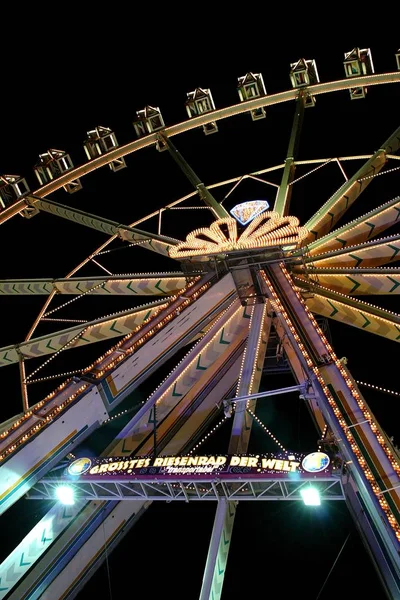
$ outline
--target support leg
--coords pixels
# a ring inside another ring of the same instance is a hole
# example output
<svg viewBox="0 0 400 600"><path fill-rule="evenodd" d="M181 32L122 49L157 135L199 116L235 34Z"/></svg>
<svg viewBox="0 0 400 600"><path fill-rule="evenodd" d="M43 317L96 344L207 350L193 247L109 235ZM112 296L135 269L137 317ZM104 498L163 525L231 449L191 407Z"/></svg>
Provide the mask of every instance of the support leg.
<svg viewBox="0 0 400 600"><path fill-rule="evenodd" d="M236 503L219 500L213 529L200 596L200 600L219 600L221 596L236 511ZM265 355L271 324L271 319L267 315L268 304L261 303L254 305L249 328L249 334L237 390L237 397L256 393L259 387ZM246 410L246 406L254 410L257 401L237 402L229 447L229 454L245 453L247 451L251 428L253 419Z"/></svg>
<svg viewBox="0 0 400 600"><path fill-rule="evenodd" d="M224 497L219 500L215 517L207 560L203 578L200 600L208 600L212 598L217 599L221 596L230 543L236 510L236 503L232 502L228 502Z"/></svg>

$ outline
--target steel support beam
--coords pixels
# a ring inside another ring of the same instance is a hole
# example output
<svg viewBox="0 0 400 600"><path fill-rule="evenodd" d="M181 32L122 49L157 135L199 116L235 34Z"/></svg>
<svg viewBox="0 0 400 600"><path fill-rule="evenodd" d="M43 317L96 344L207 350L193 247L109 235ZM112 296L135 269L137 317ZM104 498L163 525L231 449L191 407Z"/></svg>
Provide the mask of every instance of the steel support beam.
<svg viewBox="0 0 400 600"><path fill-rule="evenodd" d="M334 230L316 241L309 244L308 249L311 255L321 254L333 250L355 245L368 241L395 224L399 220L400 206L400 196L396 197L371 211L352 221L351 224L347 223L341 227Z"/></svg>
<svg viewBox="0 0 400 600"><path fill-rule="evenodd" d="M232 529L236 508L234 503L229 503L225 498L219 500L214 522L204 575L200 597L200 600L207 600L211 597L210 592L211 592L210 585L214 579L214 573L216 568L220 570L218 562L220 551L220 542L224 535L226 530ZM232 521L232 526L230 527L229 519ZM223 578L221 584L221 591L222 589Z"/></svg>
<svg viewBox="0 0 400 600"><path fill-rule="evenodd" d="M286 355L293 375L303 389L308 382L310 377L304 357L298 349L294 339L289 330L285 331L282 321L278 316L273 319L273 325L276 331L280 341L282 352ZM324 430L326 424L317 400L312 394L308 393L306 405L308 409L317 431L321 434Z"/></svg>
<svg viewBox="0 0 400 600"><path fill-rule="evenodd" d="M109 454L123 456L130 453L132 433L135 429L147 431L150 419L154 418L153 410L157 403L158 422L162 422L167 416L179 397L187 398L191 394L195 394L201 379L208 375L209 369L213 369L217 363L223 359L228 346L233 348L241 339L245 340L247 335L247 323L242 314L242 309L237 303L232 305L208 331L196 345L179 363L164 380L120 432L118 436L118 442L108 449ZM137 433L132 440L137 443Z"/></svg>
<svg viewBox="0 0 400 600"><path fill-rule="evenodd" d="M205 202L205 204L209 206L217 218L222 218L229 217L229 213L218 203L206 186L202 183L200 179L165 133L161 133L157 136L167 148L171 156L191 183L198 191L200 199Z"/></svg>
<svg viewBox="0 0 400 600"><path fill-rule="evenodd" d="M29 408L29 403L27 387L26 380L26 375L24 359L21 354L19 357L19 369L21 389L22 399L23 411L24 413L28 412Z"/></svg>
<svg viewBox="0 0 400 600"><path fill-rule="evenodd" d="M398 343L400 340L399 336L400 316L383 310L379 307L365 302L352 297L346 296L328 289L314 285L311 288L311 296L306 299L306 304L311 311L322 316L326 317L386 338ZM392 287L397 283L392 282Z"/></svg>
<svg viewBox="0 0 400 600"><path fill-rule="evenodd" d="M400 126L393 133L364 165L333 194L307 222L305 226L310 232L308 237L303 241L303 245L309 244L329 232L340 218L348 209L372 180L375 175L380 172L387 160L387 154L397 152L400 146Z"/></svg>
<svg viewBox="0 0 400 600"><path fill-rule="evenodd" d="M353 297L349 296L342 298L342 294L337 293L336 291L325 288L316 284L314 284L311 289L313 294L322 296L333 301L343 302L350 307L355 309L361 310L372 316L400 325L400 315L384 309L369 303L365 307L365 302ZM393 288L393 281L392 286Z"/></svg>
<svg viewBox="0 0 400 600"><path fill-rule="evenodd" d="M147 232L131 227L76 209L57 203L48 199L42 199L38 197L30 195L25 198L25 201L28 206L33 206L41 211L46 212L65 219L96 230L104 234L112 236L117 235L122 239L131 243L136 243L152 251L168 256L168 251L171 246L177 244L179 240Z"/></svg>
<svg viewBox="0 0 400 600"><path fill-rule="evenodd" d="M25 538L12 554L0 566L0 578L11 573L8 590L0 590L0 599L4 598L13 589L9 600L20 600L30 593L33 586L49 598L72 598L105 559L104 536L104 528L113 541L113 546L125 535L150 503L139 499L135 502L78 503L67 509L58 502ZM161 437L166 435L167 430L171 432L172 437L163 449L164 453L172 455L181 453L185 447L191 445L198 432L209 422L211 415L216 413L216 402L228 394L237 378L240 365L240 353L237 358L237 348L232 345L224 345L227 350L225 364L229 363L228 372L221 363L214 363L203 388L192 389L192 398L177 398L176 408L158 427ZM177 419L183 403L188 400L187 407L192 403L194 395L203 396L200 410L194 410L187 419ZM141 446L140 453L152 453L152 438L150 434L145 445ZM21 552L29 553L31 564L26 561L21 565ZM138 453L138 440L135 447L131 451L131 455ZM175 430L175 425L181 420L181 428ZM113 451L107 450L104 455L113 455ZM47 536L42 534L50 531L52 535Z"/></svg>
<svg viewBox="0 0 400 600"><path fill-rule="evenodd" d="M319 268L314 268L308 271L307 275L294 276L294 281L310 293L329 290L346 296L381 295L396 295L400 294L400 268L395 268L387 267L383 270L382 268L350 268L339 269ZM389 315L385 314L385 318Z"/></svg>
<svg viewBox="0 0 400 600"><path fill-rule="evenodd" d="M249 336L240 376L237 392L239 398L246 395L250 395L257 392L260 383L262 371L271 324L271 320L267 315L267 304L255 304L253 308L253 313L251 317ZM248 446L252 422L253 420L245 408L249 408L254 412L256 404L256 400L251 400L247 403L239 402L235 409L230 443L228 453L234 454L246 453Z"/></svg>
<svg viewBox="0 0 400 600"><path fill-rule="evenodd" d="M369 532L365 529L364 538L369 545L374 562L382 577L386 577L386 572L390 573L390 580L386 583L396 586L396 594L388 597L400 598L400 574L399 543L395 524L399 522L400 509L398 469L387 436L379 426L346 367L339 361L309 311L305 310L305 304L289 277L283 265L269 267L265 270L271 278L265 277L271 299L289 335L289 330L295 338L294 344L307 360L309 376L323 416L333 435L351 483L355 486L359 507L366 515L374 532L374 538L369 537ZM386 565L385 569L379 564L383 554Z"/></svg>
<svg viewBox="0 0 400 600"><path fill-rule="evenodd" d="M105 317L77 325L77 326L55 332L17 344L0 348L0 368L20 361L20 356L24 359L36 358L51 354L75 347L129 334L151 316L157 314L163 309L167 307L165 300L159 300L130 310L117 313L111 317Z"/></svg>
<svg viewBox="0 0 400 600"><path fill-rule="evenodd" d="M220 600L231 540L236 510L236 502L226 502L218 506L213 529L200 596L200 600ZM237 391L237 396L241 397L257 392L260 382L271 324L271 319L267 314L267 304L261 303L255 303L250 318L249 336L243 358ZM239 454L247 451L253 417L246 410L249 406L254 412L257 401L253 399L246 402L239 402L235 408L231 437L228 452L230 454Z"/></svg>
<svg viewBox="0 0 400 600"><path fill-rule="evenodd" d="M178 272L174 273L156 273L144 276L139 274L126 276L122 275L117 276L70 277L55 279L50 278L28 279L0 279L0 295L49 295L53 292L62 295L107 295L129 295L133 296L140 295L148 295L165 296L177 293L187 285L188 277L183 273Z"/></svg>
<svg viewBox="0 0 400 600"><path fill-rule="evenodd" d="M372 562L378 565L376 571L387 596L390 600L399 598L399 586L397 581L387 562L383 545L378 542L376 530L372 522L368 517L368 512L366 511L359 494L351 480L349 480L343 485L348 508L353 519L356 528L363 542L365 548ZM373 553L370 548L374 548Z"/></svg>
<svg viewBox="0 0 400 600"><path fill-rule="evenodd" d="M296 392L301 391L305 386L296 385L294 386L290 386L285 388L281 388L244 396L240 397L235 397L232 401L236 403L245 402L245 401L261 399L268 397Z"/></svg>
<svg viewBox="0 0 400 600"><path fill-rule="evenodd" d="M291 184L293 180L296 167L295 162L297 155L304 115L305 103L305 95L303 91L300 91L296 103L295 111L289 144L280 186L277 197L275 202L274 211L278 212L281 216L286 216L289 212L292 189Z"/></svg>

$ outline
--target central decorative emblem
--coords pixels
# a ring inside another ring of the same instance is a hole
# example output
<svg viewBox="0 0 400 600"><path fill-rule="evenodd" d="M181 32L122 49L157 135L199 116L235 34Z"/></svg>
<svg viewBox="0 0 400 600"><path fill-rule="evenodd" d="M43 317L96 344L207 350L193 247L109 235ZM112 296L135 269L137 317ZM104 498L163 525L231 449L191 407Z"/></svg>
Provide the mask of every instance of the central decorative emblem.
<svg viewBox="0 0 400 600"><path fill-rule="evenodd" d="M320 472L324 470L329 466L330 460L329 456L322 452L314 452L309 454L303 459L302 464L303 469L311 473L315 473Z"/></svg>
<svg viewBox="0 0 400 600"><path fill-rule="evenodd" d="M208 228L201 228L187 234L186 241L170 248L169 253L170 257L175 258L214 254L231 251L269 247L298 245L308 234L308 229L299 226L299 220L295 217L290 216L282 217L276 212L264 212L258 216L239 234L236 220L229 217L217 220Z"/></svg>
<svg viewBox="0 0 400 600"><path fill-rule="evenodd" d="M79 458L71 463L68 467L67 470L70 475L74 475L74 476L83 474L89 470L92 464L92 462L90 458Z"/></svg>
<svg viewBox="0 0 400 600"><path fill-rule="evenodd" d="M255 200L242 203L235 206L230 212L230 213L241 225L245 226L256 217L260 214L268 209L269 205L267 201L263 200Z"/></svg>

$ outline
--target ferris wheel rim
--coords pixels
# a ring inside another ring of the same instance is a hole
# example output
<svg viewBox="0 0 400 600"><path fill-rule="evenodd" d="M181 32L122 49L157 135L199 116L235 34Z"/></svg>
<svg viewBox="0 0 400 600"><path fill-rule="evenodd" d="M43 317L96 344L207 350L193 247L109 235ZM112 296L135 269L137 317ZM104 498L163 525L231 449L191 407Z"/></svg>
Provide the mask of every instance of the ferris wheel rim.
<svg viewBox="0 0 400 600"><path fill-rule="evenodd" d="M386 73L366 75L310 85L302 88L295 88L269 95L259 97L239 103L229 105L223 108L214 110L162 129L163 133L168 137L172 137L222 119L232 117L253 110L297 99L301 89L314 96L346 90L353 88L395 83L400 83L400 71L395 71ZM42 199L66 185L118 159L155 144L159 133L152 133L116 148L100 156L71 169L59 177L33 191L31 195ZM3 211L0 216L0 224L17 214L26 207L24 199L20 199L14 204Z"/></svg>
<svg viewBox="0 0 400 600"><path fill-rule="evenodd" d="M294 100L298 97L299 89L295 88L286 91L231 105L181 122L167 127L163 131L166 136L171 137L187 132L212 122L239 115L252 110ZM39 188L33 194L42 198L59 189L64 185L118 159L150 146L157 141L157 133L153 133L141 138L130 142L92 160L76 167L54 181ZM308 93L315 95L335 92L357 87L395 83L400 83L400 72L370 75L307 86Z"/></svg>

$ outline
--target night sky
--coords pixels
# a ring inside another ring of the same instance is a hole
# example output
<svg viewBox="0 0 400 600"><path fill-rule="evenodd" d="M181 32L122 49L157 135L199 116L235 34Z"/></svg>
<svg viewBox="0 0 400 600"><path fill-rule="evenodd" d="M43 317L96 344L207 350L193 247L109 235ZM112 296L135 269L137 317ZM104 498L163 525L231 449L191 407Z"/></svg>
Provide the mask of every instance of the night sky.
<svg viewBox="0 0 400 600"><path fill-rule="evenodd" d="M9 71L20 74L18 102L13 94L3 96L0 172L25 175L32 190L37 186L32 168L41 153L51 148L68 150L75 165L86 161L82 144L88 131L99 125L112 127L121 145L135 138L131 121L146 104L159 106L167 125L186 119L185 94L198 86L211 89L217 108L238 102L236 80L249 71L262 72L268 94L289 89L289 64L301 57L316 59L321 82L343 78L343 54L355 46L371 47L376 73L395 71L395 43L384 48L365 37L343 37L328 47L299 40L285 44L284 49L261 39L246 44L239 33L212 46L196 35L178 40L167 30L154 31L143 45L131 34L93 27L85 45L73 35L63 38L55 27L52 36L31 36L24 52L10 54ZM238 509L222 599L267 597L277 585L283 586L279 597L315 599L345 540L351 534L320 598L342 597L384 597L380 583L343 502L329 502L317 509L296 503L243 503ZM124 588L135 598L168 596L178 600L198 598L215 509L214 503L166 504L159 502L153 505L108 559L113 599ZM172 139L206 185L280 163L285 159L292 121L293 102L267 108L267 118L254 124L248 114L219 122L219 133L207 137L199 129ZM150 148L126 158L127 169L114 174L107 167L83 179L83 189L71 197L61 190L52 196L53 200L127 224L192 190L168 154ZM351 101L347 91L317 98L317 107L306 111L299 158L322 158L374 152L398 126L399 85L371 88L365 100ZM62 277L106 239L98 233L43 213L28 221L17 216L0 227L0 278ZM354 378L398 391L397 373L398 349L396 344L334 322L329 327L338 357L346 356ZM318 438L305 408L296 395L260 402L256 413L286 447L303 452L315 450ZM291 212L305 222L342 183L339 168L330 165L298 184L293 193ZM0 347L23 340L45 298L17 297L0 298L3 319L0 334ZM24 536L48 507L22 499L2 519L1 561ZM108 254L102 263L114 273L179 269L177 264L142 250L130 249ZM399 194L399 172L375 180L344 218L349 221ZM386 432L400 442L398 399L392 396L360 389ZM74 304L63 314L68 318L91 319L136 305L131 298L105 299L101 297ZM17 368L0 369L2 396L0 415L5 420L21 410ZM273 203L273 188L247 182L233 193L225 207L250 199L264 198ZM103 351L102 345L93 345L55 362L54 371L84 366ZM109 598L107 569L104 564L77 598ZM199 223L175 214L165 216L165 233L181 239ZM95 436L76 454L102 449L125 422L121 420ZM227 452L230 422L203 446L202 453ZM278 450L261 430L254 425L250 452L267 452ZM134 403L150 394L164 375L152 376L128 401ZM291 377L263 378L261 390L293 384ZM56 385L32 385L32 402L39 400ZM398 311L398 298L369 299L391 310ZM361 163L345 163L349 177ZM98 275L102 273L94 264L82 274ZM219 201L229 187L214 192ZM47 324L38 333L49 331ZM279 182L278 173L270 181ZM307 171L299 168L297 177Z"/></svg>

